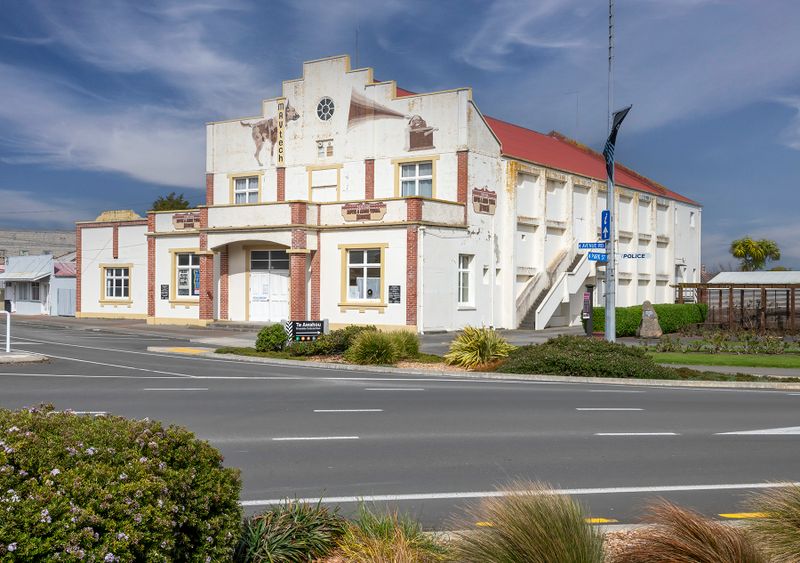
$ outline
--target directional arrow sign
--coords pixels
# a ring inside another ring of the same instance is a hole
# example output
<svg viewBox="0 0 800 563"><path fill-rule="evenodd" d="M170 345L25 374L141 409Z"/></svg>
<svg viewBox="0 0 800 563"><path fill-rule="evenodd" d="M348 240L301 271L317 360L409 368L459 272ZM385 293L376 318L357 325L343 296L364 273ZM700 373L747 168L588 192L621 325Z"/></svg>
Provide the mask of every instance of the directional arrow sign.
<svg viewBox="0 0 800 563"><path fill-rule="evenodd" d="M608 262L608 256L606 253L596 252L588 252L588 261Z"/></svg>
<svg viewBox="0 0 800 563"><path fill-rule="evenodd" d="M601 240L610 240L610 222L611 218L609 210L603 210L601 214Z"/></svg>
<svg viewBox="0 0 800 563"><path fill-rule="evenodd" d="M606 250L606 242L578 242L578 249L597 249Z"/></svg>

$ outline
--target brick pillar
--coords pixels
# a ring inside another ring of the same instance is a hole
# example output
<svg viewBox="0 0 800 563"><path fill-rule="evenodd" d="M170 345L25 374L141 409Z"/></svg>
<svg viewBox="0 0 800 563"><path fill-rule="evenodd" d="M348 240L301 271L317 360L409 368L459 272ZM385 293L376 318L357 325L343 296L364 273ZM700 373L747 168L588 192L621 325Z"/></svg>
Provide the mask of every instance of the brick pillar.
<svg viewBox="0 0 800 563"><path fill-rule="evenodd" d="M279 167L276 169L277 179L277 201L281 202L286 200L285 187L285 167Z"/></svg>
<svg viewBox="0 0 800 563"><path fill-rule="evenodd" d="M418 250L418 225L410 225L406 227L407 231L406 282L406 325L413 326L417 326L417 274L418 266L417 262ZM407 222L420 221L422 217L422 200L415 198L407 199Z"/></svg>
<svg viewBox="0 0 800 563"><path fill-rule="evenodd" d="M112 256L115 260L119 258L119 223L113 223L112 240Z"/></svg>
<svg viewBox="0 0 800 563"><path fill-rule="evenodd" d="M457 202L464 204L464 217L465 223L467 223L468 211L467 205L468 189L468 159L469 153L467 150L457 151Z"/></svg>
<svg viewBox="0 0 800 563"><path fill-rule="evenodd" d="M155 268L156 239L151 234L155 232L155 213L147 213L147 231L149 235L147 238L147 278L148 290L147 313L149 318L155 317L155 301L156 297Z"/></svg>
<svg viewBox="0 0 800 563"><path fill-rule="evenodd" d="M374 159L365 159L365 199L374 199Z"/></svg>
<svg viewBox="0 0 800 563"><path fill-rule="evenodd" d="M228 320L229 316L229 258L228 245L225 245L220 252L220 284L219 307L219 318L222 320Z"/></svg>
<svg viewBox="0 0 800 563"><path fill-rule="evenodd" d="M213 320L214 298L213 257L213 253L209 254L202 254L200 257L200 286L199 309L199 318L202 320ZM199 245L201 251L207 251L207 233L201 230L208 227L208 208L200 208L200 223L201 231L199 237Z"/></svg>
<svg viewBox="0 0 800 563"><path fill-rule="evenodd" d="M210 173L206 173L206 205L214 205L214 174Z"/></svg>
<svg viewBox="0 0 800 563"><path fill-rule="evenodd" d="M76 316L78 316L81 311L81 296L82 274L82 230L80 225L76 225Z"/></svg>
<svg viewBox="0 0 800 563"><path fill-rule="evenodd" d="M321 261L321 250L318 236L318 249L311 254L311 295L310 314L311 320L320 320L321 272L320 273Z"/></svg>
<svg viewBox="0 0 800 563"><path fill-rule="evenodd" d="M307 246L307 234L305 229L297 228L292 230L292 241L291 248L288 252L290 256L290 320L303 320L307 318L306 288L306 257L308 253ZM305 225L307 218L307 204L303 202L290 203L291 215L291 224L296 225Z"/></svg>

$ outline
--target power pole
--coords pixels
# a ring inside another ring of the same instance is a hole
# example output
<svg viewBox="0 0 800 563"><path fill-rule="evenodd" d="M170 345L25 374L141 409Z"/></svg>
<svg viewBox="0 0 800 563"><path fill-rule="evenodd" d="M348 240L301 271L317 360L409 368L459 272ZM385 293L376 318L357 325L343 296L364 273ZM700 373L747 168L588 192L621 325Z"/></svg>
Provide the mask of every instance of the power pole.
<svg viewBox="0 0 800 563"><path fill-rule="evenodd" d="M615 264L616 257L615 228L616 217L615 211L614 170L613 166L607 176L607 209L610 213L609 228L609 238L607 242L607 256L605 290L605 339L610 342L615 342L616 338L615 297L616 287ZM614 0L609 0L608 33L608 105L607 109L608 129L608 135L611 135L612 123L613 81L614 17Z"/></svg>

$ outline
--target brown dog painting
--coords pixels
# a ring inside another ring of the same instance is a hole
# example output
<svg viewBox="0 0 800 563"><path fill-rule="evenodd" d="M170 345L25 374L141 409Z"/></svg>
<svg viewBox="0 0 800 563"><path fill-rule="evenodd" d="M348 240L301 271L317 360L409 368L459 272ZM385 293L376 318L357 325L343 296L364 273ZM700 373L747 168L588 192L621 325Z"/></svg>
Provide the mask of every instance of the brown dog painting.
<svg viewBox="0 0 800 563"><path fill-rule="evenodd" d="M266 143L269 143L270 149L270 162L272 163L274 159L274 146L277 141L278 129L276 118L270 118L251 123L240 121L241 126L250 127L252 136L255 146L255 151L254 156L260 166L263 166L260 156L261 150ZM287 124L300 118L300 114L296 110L287 100L285 119Z"/></svg>

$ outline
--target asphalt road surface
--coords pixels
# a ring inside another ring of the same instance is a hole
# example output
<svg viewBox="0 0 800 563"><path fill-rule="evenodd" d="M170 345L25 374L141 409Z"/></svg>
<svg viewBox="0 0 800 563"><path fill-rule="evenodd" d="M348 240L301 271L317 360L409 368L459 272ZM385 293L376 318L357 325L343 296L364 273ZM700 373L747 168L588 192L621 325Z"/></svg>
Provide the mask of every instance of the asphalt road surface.
<svg viewBox="0 0 800 563"><path fill-rule="evenodd" d="M152 418L185 426L223 451L227 464L241 468L244 482L241 501L252 512L285 498L327 499L341 505L345 513L355 510L359 499L414 514L430 528L445 529L464 524L451 519L462 507L517 479L544 481L573 494L587 504L591 516L621 523L636 522L648 500L664 496L712 515L742 512L742 501L757 488L778 481L800 481L800 393L769 390L700 389L506 381L346 371L308 366L290 367L146 352L148 346L188 346L190 342L169 336L131 334L16 325L13 348L50 355L49 363L0 366L0 407L14 408L48 402L57 408Z"/></svg>

